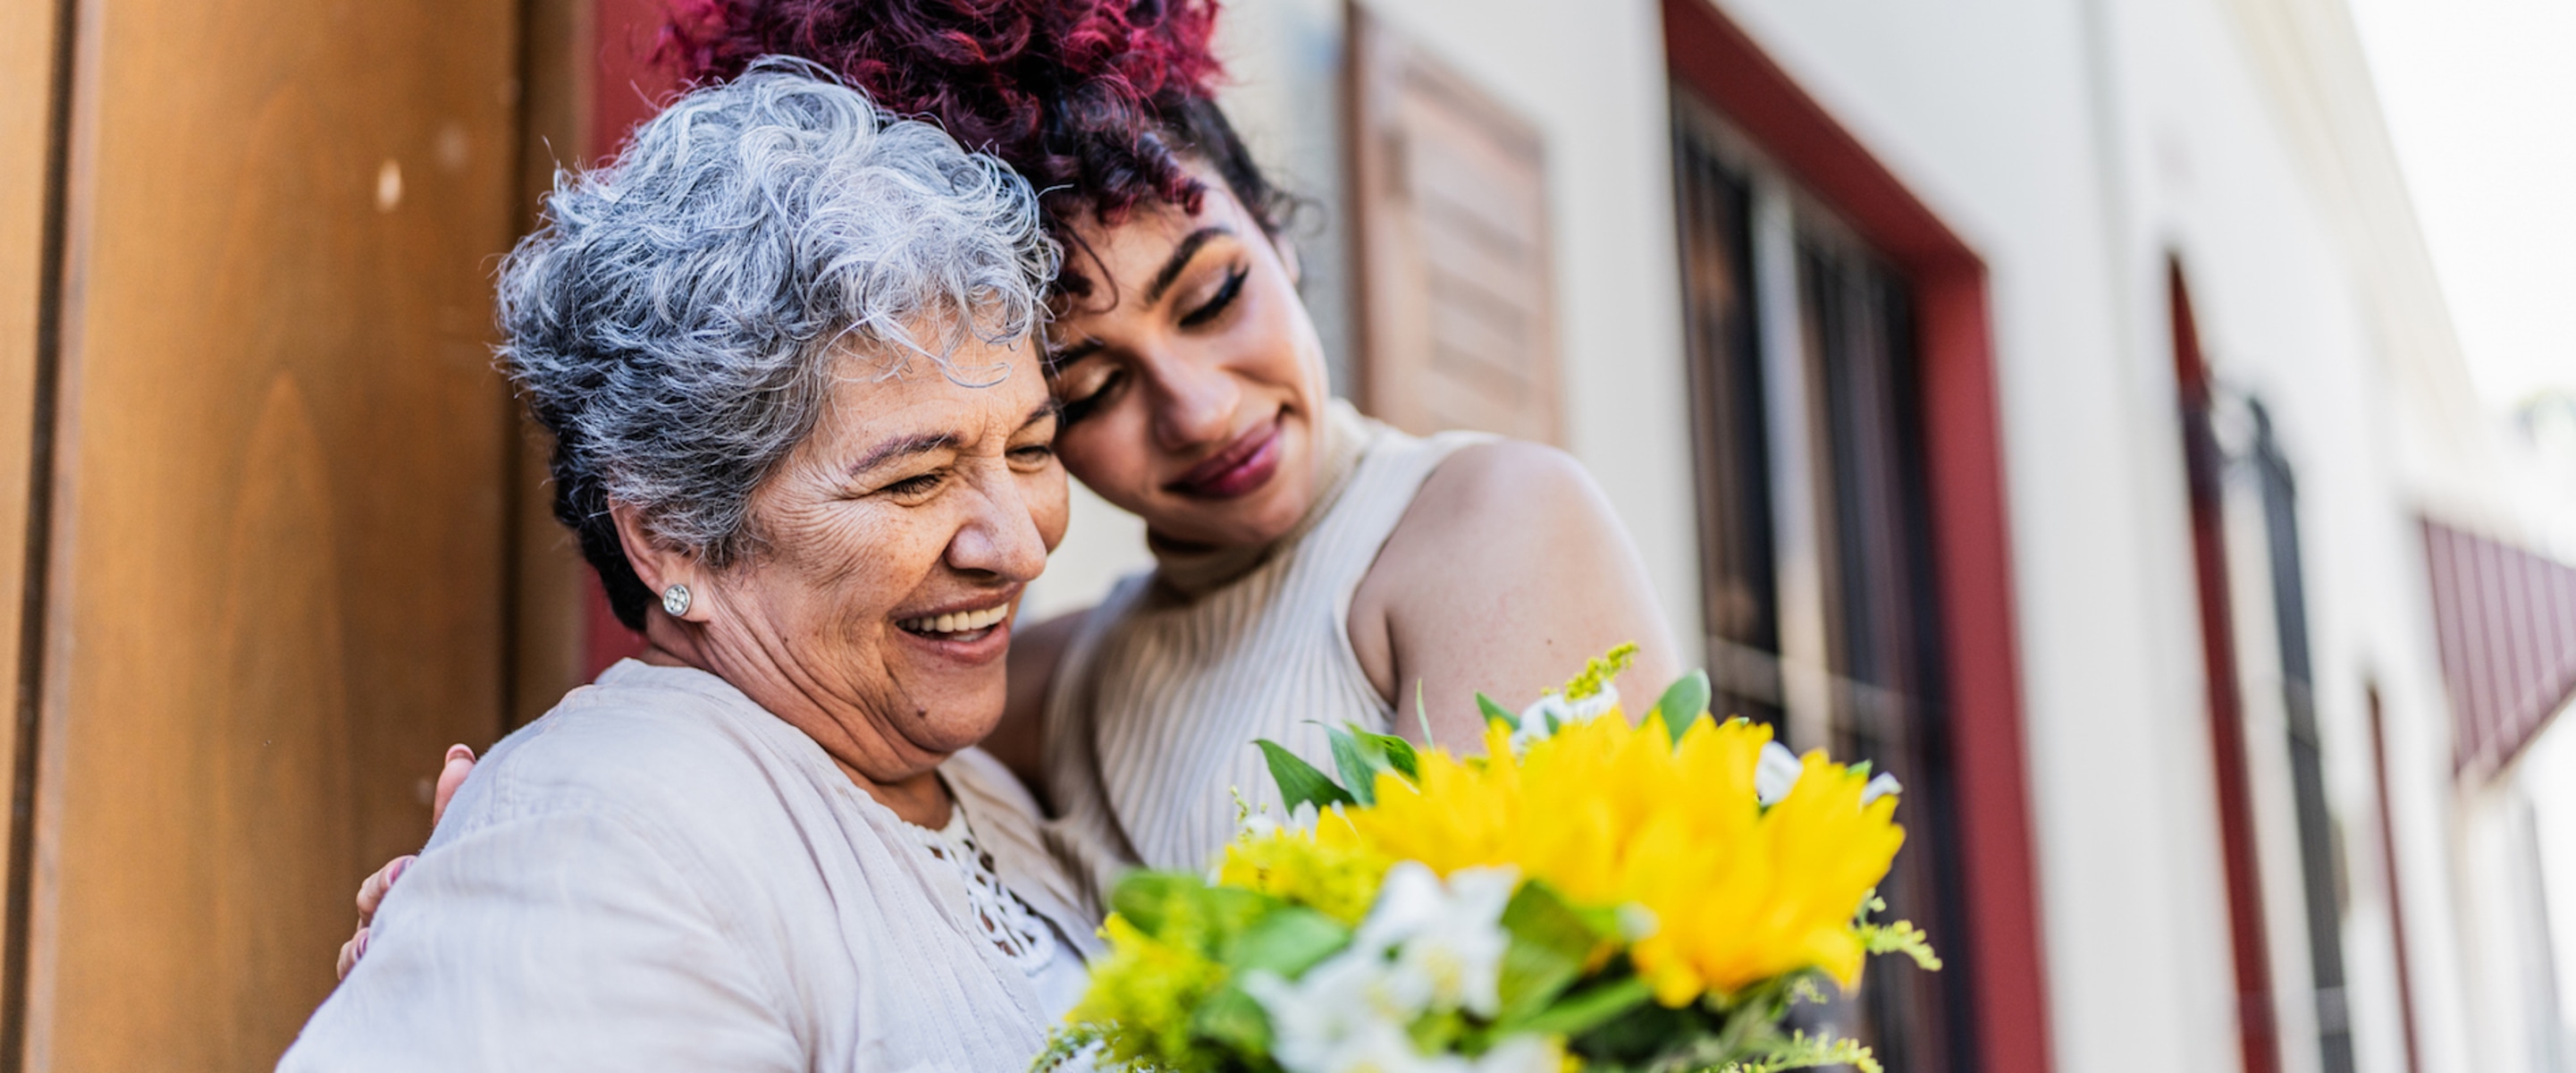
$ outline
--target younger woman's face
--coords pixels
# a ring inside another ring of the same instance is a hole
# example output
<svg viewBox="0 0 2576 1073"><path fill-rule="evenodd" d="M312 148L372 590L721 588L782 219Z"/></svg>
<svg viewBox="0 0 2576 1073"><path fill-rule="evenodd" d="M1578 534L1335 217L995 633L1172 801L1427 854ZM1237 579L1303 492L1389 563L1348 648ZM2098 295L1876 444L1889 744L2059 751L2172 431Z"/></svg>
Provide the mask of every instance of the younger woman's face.
<svg viewBox="0 0 2576 1073"><path fill-rule="evenodd" d="M1320 491L1323 409L1329 397L1321 344L1295 288L1294 269L1287 256L1215 174L1200 170L1206 194L1197 214L1160 204L1140 205L1115 225L1083 224L1068 267L1092 278L1091 295L1066 301L1049 330L1049 382L1064 411L1056 445L1067 470L1104 498L1142 517L1162 539L1195 545L1240 546L1267 543L1293 527Z"/></svg>

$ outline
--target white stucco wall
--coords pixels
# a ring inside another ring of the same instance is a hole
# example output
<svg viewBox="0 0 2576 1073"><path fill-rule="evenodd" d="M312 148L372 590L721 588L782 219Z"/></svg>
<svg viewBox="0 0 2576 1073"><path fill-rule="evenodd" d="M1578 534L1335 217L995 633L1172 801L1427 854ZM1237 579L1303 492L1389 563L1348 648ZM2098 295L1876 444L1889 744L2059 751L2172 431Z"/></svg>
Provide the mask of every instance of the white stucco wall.
<svg viewBox="0 0 2576 1073"><path fill-rule="evenodd" d="M2280 107L2226 6L2171 0L1923 5L1881 0L1730 0L1724 5L1979 250L1992 266L2025 675L2059 1068L2140 1071L2234 1066L2233 1003L2165 304L2164 258L2178 255L2189 277L2204 346L2221 382L2264 399L2296 471L2329 798L2345 840L2353 898L2345 928L2353 1015L2365 1069L2395 1070L2402 1059L2385 897L2377 859L2363 683L2376 680L2387 704L2406 862L2419 1015L2434 1068L2464 1066L2443 834L2448 747L2429 644L2421 562L2396 451L2380 347L2351 256L2320 208L2319 175L2296 158ZM2278 736L2277 668L2256 663L2246 681L2267 857L2291 839ZM2267 874L2276 985L2294 991L2308 977L2294 889L2277 861ZM2312 1067L2310 1006L2287 1000L2281 1010L2294 1068Z"/></svg>

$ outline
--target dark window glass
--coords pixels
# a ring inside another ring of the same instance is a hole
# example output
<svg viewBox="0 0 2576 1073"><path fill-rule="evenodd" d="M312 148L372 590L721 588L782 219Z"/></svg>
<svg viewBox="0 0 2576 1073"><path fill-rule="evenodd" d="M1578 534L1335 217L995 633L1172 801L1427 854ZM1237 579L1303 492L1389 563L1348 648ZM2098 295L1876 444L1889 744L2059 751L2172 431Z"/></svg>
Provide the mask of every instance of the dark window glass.
<svg viewBox="0 0 2576 1073"><path fill-rule="evenodd" d="M1875 960L1855 1025L1889 1068L1921 1072L1975 1069L1966 1052L1964 930L1959 910L1955 800L1939 673L1941 651L1931 570L1930 525L1910 293L1905 280L1867 251L1845 241L1803 234L1797 258L1804 356L1814 396L1829 671L1833 674L1830 748L1837 759L1867 761L1903 780L1907 844L1881 893L1891 918L1912 919L1932 934L1950 962L1943 974L1926 973L1899 957Z"/></svg>
<svg viewBox="0 0 2576 1073"><path fill-rule="evenodd" d="M1861 1036L1891 1068L1916 1073L1968 1073L1976 1068L1968 1028L1966 938L1960 912L1956 827L1938 636L1910 286L1892 267L1817 213L1793 206L1788 228L1757 226L1757 205L1787 193L1786 182L1744 163L1714 112L1686 92L1676 92L1673 135L1677 219L1692 402L1708 662L1719 712L1820 730L1837 759L1867 761L1903 780L1907 846L1883 890L1890 914L1923 925L1950 962L1945 973L1925 973L1899 958L1873 961L1862 998L1807 1012L1807 1024ZM1797 710L1783 683L1783 601L1824 626L1823 651L1790 656L1818 663L1830 686L1818 712ZM1781 565L1813 557L1821 589L1783 593ZM1783 538L1782 511L1811 508L1816 532ZM1781 340L1768 332L1799 340L1795 356L1767 355ZM1766 301L1766 283L1794 289L1791 302ZM1795 311L1795 322L1765 324L1765 310ZM1783 468L1774 444L1810 460ZM1757 265L1790 267L1767 275Z"/></svg>
<svg viewBox="0 0 2576 1073"><path fill-rule="evenodd" d="M1751 189L1745 175L1723 163L1702 127L1686 120L1675 126L1676 183L1686 315L1685 333L1693 402L1704 615L1710 637L1707 664L1716 690L1711 710L1777 725L1780 717L1779 634L1768 436L1758 323L1752 300Z"/></svg>
<svg viewBox="0 0 2576 1073"><path fill-rule="evenodd" d="M2313 693L2314 677L2305 610L2303 564L2298 533L2295 476L2275 437L2267 409L2250 399L2246 405L2255 433L2251 460L2259 488L2274 606L2295 809L2298 826L2303 900L2306 908L2321 1062L2324 1073L2352 1073L2355 1067L2341 940L2344 896L2342 856L2324 782L2322 753Z"/></svg>

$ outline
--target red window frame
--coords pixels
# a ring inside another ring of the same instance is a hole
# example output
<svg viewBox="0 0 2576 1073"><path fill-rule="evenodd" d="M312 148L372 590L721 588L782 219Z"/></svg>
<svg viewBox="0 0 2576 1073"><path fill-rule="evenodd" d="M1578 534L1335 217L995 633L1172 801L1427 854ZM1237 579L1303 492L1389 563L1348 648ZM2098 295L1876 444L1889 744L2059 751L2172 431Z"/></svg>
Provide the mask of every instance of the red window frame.
<svg viewBox="0 0 2576 1073"><path fill-rule="evenodd" d="M1741 131L1894 262L1915 288L1934 552L1953 718L1968 956L1977 1054L1992 1073L2044 1073L2051 1065L2029 809L2010 550L1986 270L1982 260L1710 0L1662 0L1667 60L1672 75L1718 107Z"/></svg>
<svg viewBox="0 0 2576 1073"><path fill-rule="evenodd" d="M590 0L591 49L594 53L583 152L585 161L603 160L615 154L633 128L656 113L659 105L680 89L677 77L656 59L660 31L669 15L661 0ZM618 660L641 654L646 647L642 634L627 628L617 619L596 573L586 565L582 569L584 592L581 681L588 682Z"/></svg>

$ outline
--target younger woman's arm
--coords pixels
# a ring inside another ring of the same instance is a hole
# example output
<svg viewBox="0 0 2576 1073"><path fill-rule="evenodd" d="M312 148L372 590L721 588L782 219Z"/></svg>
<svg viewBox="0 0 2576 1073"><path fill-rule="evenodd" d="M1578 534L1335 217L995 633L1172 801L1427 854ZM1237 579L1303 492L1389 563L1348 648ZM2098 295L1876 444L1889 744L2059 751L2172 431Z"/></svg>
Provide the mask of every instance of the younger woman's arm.
<svg viewBox="0 0 2576 1073"><path fill-rule="evenodd" d="M1481 690L1516 711L1581 670L1586 660L1626 641L1642 646L1634 664L1618 681L1628 715L1639 719L1685 664L1633 542L1589 474L1569 455L1548 446L1506 440L1460 449L1426 481L1355 594L1350 620L1354 649L1373 684L1397 706L1396 731L1411 739L1423 733L1415 711L1418 688L1436 742L1459 752L1480 752L1483 729L1472 694Z"/></svg>

